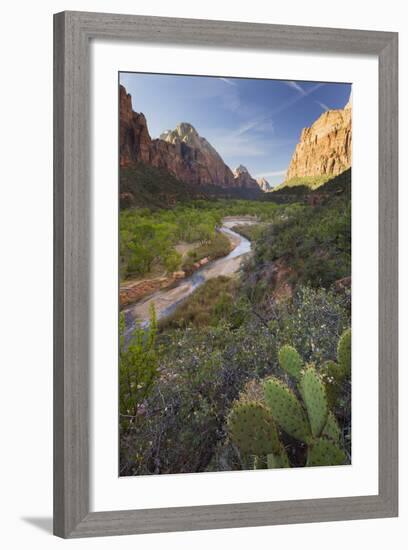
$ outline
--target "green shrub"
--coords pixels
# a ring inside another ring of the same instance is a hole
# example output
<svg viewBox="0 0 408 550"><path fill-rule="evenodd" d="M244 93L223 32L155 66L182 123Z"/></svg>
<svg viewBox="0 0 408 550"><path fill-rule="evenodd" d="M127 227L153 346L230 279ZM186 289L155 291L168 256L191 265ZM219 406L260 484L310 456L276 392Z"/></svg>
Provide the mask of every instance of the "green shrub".
<svg viewBox="0 0 408 550"><path fill-rule="evenodd" d="M225 419L232 404L244 387L246 382L254 377L258 379L273 373L271 358L274 353L274 344L267 330L254 323L248 323L232 330L230 326L222 323L212 327L188 327L183 330L167 330L159 334L157 340L160 376L155 382L153 389L144 403L146 413L138 424L121 436L121 475L215 471L222 469L242 469L241 460L234 451L223 447L226 440Z"/></svg>
<svg viewBox="0 0 408 550"><path fill-rule="evenodd" d="M178 307L174 313L162 320L159 324L161 330L172 328L184 328L190 325L198 327L202 326L217 325L222 321L227 322L236 327L242 323L248 314L244 304L241 299L237 297L237 281L228 277L220 276L215 278L210 279L203 284Z"/></svg>
<svg viewBox="0 0 408 550"><path fill-rule="evenodd" d="M267 226L266 224L243 224L241 225L237 225L232 227L231 229L251 241L255 241L258 240Z"/></svg>
<svg viewBox="0 0 408 550"><path fill-rule="evenodd" d="M279 304L275 306L274 317L269 323L270 330L276 337L278 347L290 343L297 350L307 363L312 362L320 364L331 359L335 359L337 355L337 346L338 340L343 331L350 325L350 295L338 294L332 291L300 286L294 295L292 301Z"/></svg>
<svg viewBox="0 0 408 550"><path fill-rule="evenodd" d="M148 397L158 376L158 357L155 344L156 340L157 326L155 311L152 306L150 324L146 329L136 326L130 337L129 341L125 343L125 325L123 313L120 317L120 342L119 365L119 384L120 418L121 427L126 429L133 425L137 422L140 407Z"/></svg>
<svg viewBox="0 0 408 550"><path fill-rule="evenodd" d="M251 279L255 272L260 278L268 265L272 266L278 259L292 274L292 285L302 284L314 287L321 287L328 288L337 280L350 275L351 271L351 210L350 199L345 194L340 196L335 195L321 205L314 207L305 205L290 205L285 209L280 209L280 215L276 215L273 221L258 237L255 243L254 256L247 269L247 279ZM274 288L267 287L269 292Z"/></svg>
<svg viewBox="0 0 408 550"><path fill-rule="evenodd" d="M231 246L230 241L222 232L217 232L212 239L202 244L189 252L183 263L182 268L187 272L192 270L194 263L195 263L204 258L208 258L212 260L225 256L230 252Z"/></svg>

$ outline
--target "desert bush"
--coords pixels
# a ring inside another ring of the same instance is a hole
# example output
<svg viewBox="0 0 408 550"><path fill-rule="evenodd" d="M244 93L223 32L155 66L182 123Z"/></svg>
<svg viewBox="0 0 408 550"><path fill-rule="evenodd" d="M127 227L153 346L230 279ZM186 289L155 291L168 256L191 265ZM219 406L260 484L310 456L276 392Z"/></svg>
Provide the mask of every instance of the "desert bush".
<svg viewBox="0 0 408 550"><path fill-rule="evenodd" d="M269 264L280 260L292 273L292 285L301 284L317 287L329 288L336 280L351 275L351 212L350 201L344 196L332 198L329 202L316 207L301 205L289 205L259 236L255 243L253 260L248 264L247 277L252 276Z"/></svg>
<svg viewBox="0 0 408 550"><path fill-rule="evenodd" d="M157 329L155 310L151 307L151 317L149 326L145 328L136 326L127 343L125 339L125 323L123 313L120 317L120 342L119 365L119 389L120 411L120 424L123 429L127 429L136 423L141 407L149 395L158 376L158 356L155 344Z"/></svg>
<svg viewBox="0 0 408 550"><path fill-rule="evenodd" d="M340 294L323 289L315 289L310 287L300 286L290 301L274 305L273 317L269 322L269 328L274 335L278 346L289 344L294 346L306 362L322 363L326 361L335 359L338 339L344 330L350 325L351 311L351 300L350 293Z"/></svg>
<svg viewBox="0 0 408 550"><path fill-rule="evenodd" d="M273 371L273 361L274 347L273 340L267 330L253 322L234 330L224 324L214 327L167 331L158 337L160 378L155 381L154 388L143 404L144 413L140 422L136 424L121 437L121 475L128 475L156 473L173 473L218 470L218 464L214 460L215 448L226 439L225 418L231 405L247 381L252 378L260 378ZM237 468L239 464L230 464L230 469Z"/></svg>

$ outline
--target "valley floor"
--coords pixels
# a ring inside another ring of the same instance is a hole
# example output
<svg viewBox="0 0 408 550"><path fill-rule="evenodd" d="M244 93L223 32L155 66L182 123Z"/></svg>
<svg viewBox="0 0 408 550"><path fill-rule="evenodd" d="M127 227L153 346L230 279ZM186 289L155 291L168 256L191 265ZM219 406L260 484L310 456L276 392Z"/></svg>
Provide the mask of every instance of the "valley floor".
<svg viewBox="0 0 408 550"><path fill-rule="evenodd" d="M246 218L228 217L223 220L221 229L230 241L230 252L223 257L213 260L208 259L191 275L186 277L184 271L182 277L171 276L168 280L175 279L170 288L160 289L128 306L124 310L127 323L127 330L132 330L137 322L144 323L148 322L151 308L153 305L158 319L162 319L174 312L178 306L202 284L209 280L220 276L233 277L239 270L243 260L250 251L250 240L230 229L236 225L250 225L255 223L254 218ZM192 245L175 245L176 250L187 252L194 250L198 244ZM149 279L143 282L148 283Z"/></svg>
<svg viewBox="0 0 408 550"><path fill-rule="evenodd" d="M121 213L121 276L135 275L147 282L152 268L162 267L168 273L186 272L168 288L162 288L126 307L121 317L120 384L121 433L120 442L120 475L131 475L233 470L272 466L272 461L243 450L234 438L229 419L237 406L248 402L265 408L262 385L271 376L288 383L279 359L279 349L288 344L296 349L303 365L313 363L327 397L326 416L330 410L330 433L331 463L349 463L351 459L351 434L350 385L345 371L336 370L339 337L350 325L350 293L348 285L336 286L336 282L350 277L350 200L347 190L341 190L313 205L301 201L282 204L248 201L194 201L170 210L134 210ZM317 446L300 444L279 427L279 437L287 458L273 463L295 467L314 464ZM290 390L300 400L297 385L291 383ZM279 292L283 284L290 289L289 293ZM203 265L197 265L204 258L211 258Z"/></svg>

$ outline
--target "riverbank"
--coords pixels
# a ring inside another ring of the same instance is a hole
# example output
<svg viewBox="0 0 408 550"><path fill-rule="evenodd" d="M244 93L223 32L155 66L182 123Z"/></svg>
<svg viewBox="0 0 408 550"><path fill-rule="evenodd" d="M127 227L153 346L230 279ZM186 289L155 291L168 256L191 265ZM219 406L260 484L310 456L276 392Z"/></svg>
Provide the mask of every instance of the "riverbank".
<svg viewBox="0 0 408 550"><path fill-rule="evenodd" d="M343 194L317 207L294 204L279 206L268 216L218 218L210 228L221 227L226 238L235 240L238 244L228 256L208 263L170 288L160 290L126 309L121 321L121 416L120 459L121 475L137 475L244 470L254 468L253 459L241 453L231 436L229 419L236 411L236 403L244 404L262 399L264 381L274 377L287 383L279 361L279 351L285 344L295 348L304 364L314 364L320 379L325 382L332 405L331 410L339 426L339 439L349 458L351 453L350 382L335 388L326 368L335 365L339 338L350 325L349 255L350 251L349 199ZM296 468L305 466L305 448L288 440L288 461ZM146 242L145 249L149 249L150 237L159 234L160 227L158 223L150 234L141 224L135 246ZM199 229L198 217L202 222L211 206L191 212L189 230ZM136 406L132 411L127 405L128 394L127 371L133 376ZM157 322L149 316L152 305L156 311ZM195 236L184 242L200 242ZM177 217L178 229L186 230ZM340 392L334 403L334 392ZM337 286L346 287L341 293Z"/></svg>
<svg viewBox="0 0 408 550"><path fill-rule="evenodd" d="M196 271L218 258L227 256L239 245L241 238L235 233L222 231L222 234L226 236L230 244L226 250L217 250L214 252L215 256L207 255L194 261L193 256L189 262L185 260L200 247L198 244L179 243L175 248L177 252L181 254L184 260L183 268L170 274L142 279L124 281L120 286L119 299L120 310L130 305L134 304L160 290L173 288L181 280L191 275Z"/></svg>
<svg viewBox="0 0 408 550"><path fill-rule="evenodd" d="M225 257L210 261L196 269L190 276L180 278L170 287L159 289L148 296L124 308L127 332L130 332L136 321L143 324L149 321L151 304L153 305L158 319L162 319L173 313L182 302L207 280L220 276L231 277L238 272L244 257L251 251L251 244L249 240L229 229L229 225L238 225L246 223L253 223L252 219L231 217L226 220L220 230L231 242L231 251Z"/></svg>

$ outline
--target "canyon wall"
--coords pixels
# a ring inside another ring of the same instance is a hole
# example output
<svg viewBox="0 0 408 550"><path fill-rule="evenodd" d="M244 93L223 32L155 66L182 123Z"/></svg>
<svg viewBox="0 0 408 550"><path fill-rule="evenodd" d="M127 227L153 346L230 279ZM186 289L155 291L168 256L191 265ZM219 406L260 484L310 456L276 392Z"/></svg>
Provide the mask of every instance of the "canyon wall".
<svg viewBox="0 0 408 550"><path fill-rule="evenodd" d="M329 110L324 113L308 128L304 128L302 132L286 174L286 181L296 178L315 176L336 176L351 166L352 158L352 107L351 99L343 109Z"/></svg>
<svg viewBox="0 0 408 550"><path fill-rule="evenodd" d="M227 188L238 188L243 187L258 188L256 181L252 179L247 170L245 174L233 174L231 170L224 162L219 154L205 138L201 137L192 125L188 123L180 123L175 129L164 132L159 139L152 139L149 133L146 119L144 115L133 111L131 95L127 93L124 87L120 85L120 96L119 100L120 112L119 145L120 167L131 166L139 162L159 168L163 168L184 182L199 185L215 185Z"/></svg>

